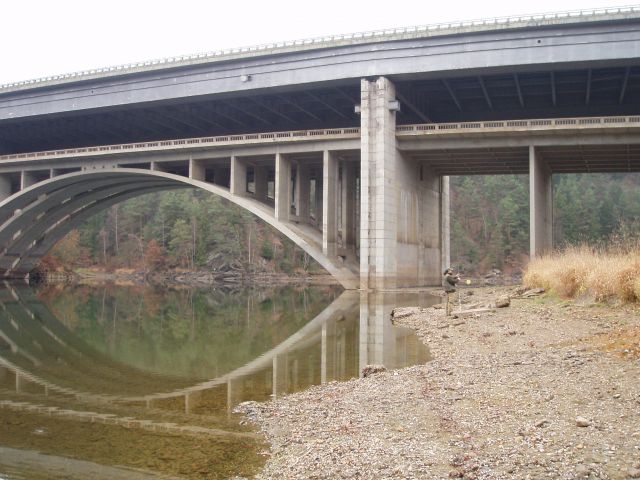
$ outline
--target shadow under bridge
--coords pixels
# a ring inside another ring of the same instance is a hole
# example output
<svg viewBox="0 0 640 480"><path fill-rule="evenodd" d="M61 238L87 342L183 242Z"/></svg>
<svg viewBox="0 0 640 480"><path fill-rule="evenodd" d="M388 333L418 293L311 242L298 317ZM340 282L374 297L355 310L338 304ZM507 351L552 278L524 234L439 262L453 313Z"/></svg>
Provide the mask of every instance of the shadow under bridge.
<svg viewBox="0 0 640 480"><path fill-rule="evenodd" d="M358 288L357 270L326 256L322 250L322 239L299 227L294 223L276 219L273 209L254 199L231 194L227 188L169 173L142 169L116 168L103 169L77 172L59 176L40 182L13 195L0 203L0 274L6 278L22 278L35 268L42 257L61 239L69 232L100 211L120 202L149 193L178 188L200 188L222 197L254 214L291 240L313 258L342 284L347 289Z"/></svg>

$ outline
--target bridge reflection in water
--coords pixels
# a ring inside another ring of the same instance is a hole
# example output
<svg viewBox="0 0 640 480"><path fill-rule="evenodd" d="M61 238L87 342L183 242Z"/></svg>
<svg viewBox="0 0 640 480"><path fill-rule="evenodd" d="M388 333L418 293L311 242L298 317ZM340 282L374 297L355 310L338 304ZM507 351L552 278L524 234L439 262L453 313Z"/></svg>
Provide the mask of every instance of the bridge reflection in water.
<svg viewBox="0 0 640 480"><path fill-rule="evenodd" d="M250 452L260 448L258 438L231 413L234 406L246 400L266 400L322 383L358 377L366 364L383 364L389 368L399 368L429 361L429 352L411 330L393 327L389 315L395 306L434 303L435 297L387 292L376 295L327 287L245 292L150 291L129 287L76 287L71 291L52 288L37 292L27 286L5 283L0 289L0 426L0 448L5 452L0 460L0 475L6 472L11 452L33 450L65 458L96 461L101 465L122 465L167 473L176 473L175 466L184 457L180 469L205 468L192 459L203 437L218 449L216 465L226 472L250 474L240 467L251 463L244 457L238 458L238 452ZM160 466L156 465L158 453L167 450L156 435L180 438L187 446ZM146 458L127 459L127 454L112 452L114 443L150 444ZM82 440L89 423L94 428L112 429L98 433L105 440L118 431L117 440L100 442ZM68 432L70 428L75 433L46 439L37 431Z"/></svg>

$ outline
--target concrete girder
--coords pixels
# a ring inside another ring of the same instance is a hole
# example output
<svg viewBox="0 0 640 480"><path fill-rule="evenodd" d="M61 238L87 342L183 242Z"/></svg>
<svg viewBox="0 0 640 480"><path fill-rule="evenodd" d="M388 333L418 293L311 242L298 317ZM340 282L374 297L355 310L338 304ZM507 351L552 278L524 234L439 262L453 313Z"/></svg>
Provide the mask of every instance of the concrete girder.
<svg viewBox="0 0 640 480"><path fill-rule="evenodd" d="M26 223L16 218L0 227L0 238L6 239L3 245L0 241L0 248L17 256L9 265L3 260L1 264L11 275L26 274L49 249L70 230L94 214L110 205L147 192L179 187L201 188L224 198L251 212L281 232L317 261L347 289L357 288L358 282L357 274L347 266L335 263L335 260L323 254L321 244L311 239L292 223L276 218L273 209L252 198L232 194L224 187L170 173L140 169L116 168L107 168L71 173L55 177L32 186L16 194L0 203L0 211L15 212L15 217L21 217L24 208L32 221L35 217L35 225L22 233ZM113 189L95 190L83 195L78 195L50 213L46 204L37 200L42 196L55 195L57 199L69 196L63 192L78 192L78 185L103 185L105 180L113 180ZM137 183L135 190L128 188L131 183ZM35 201L35 206L27 209Z"/></svg>

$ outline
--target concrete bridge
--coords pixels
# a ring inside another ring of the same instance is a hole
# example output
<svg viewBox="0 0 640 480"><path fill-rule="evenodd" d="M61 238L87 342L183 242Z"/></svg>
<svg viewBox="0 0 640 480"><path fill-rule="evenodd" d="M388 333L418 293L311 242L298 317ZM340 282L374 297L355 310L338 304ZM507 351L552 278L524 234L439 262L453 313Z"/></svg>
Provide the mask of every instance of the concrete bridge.
<svg viewBox="0 0 640 480"><path fill-rule="evenodd" d="M632 8L554 14L372 32L220 52L60 76L0 87L0 251L0 271L6 276L24 276L59 238L92 214L116 202L151 191L188 186L209 190L255 213L298 244L347 287L380 290L439 284L442 268L449 263L449 175L529 174L531 256L552 248L552 175L556 173L640 171L638 128L640 124L640 9Z"/></svg>

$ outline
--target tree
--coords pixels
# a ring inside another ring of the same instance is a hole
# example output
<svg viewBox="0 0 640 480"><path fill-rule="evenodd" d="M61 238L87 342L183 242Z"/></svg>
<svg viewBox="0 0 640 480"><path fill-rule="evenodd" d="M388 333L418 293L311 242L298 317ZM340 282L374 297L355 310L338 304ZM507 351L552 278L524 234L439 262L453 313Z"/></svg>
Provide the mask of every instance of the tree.
<svg viewBox="0 0 640 480"><path fill-rule="evenodd" d="M178 219L171 230L171 239L169 243L169 251L171 256L177 261L179 265L190 268L193 268L193 256L194 258L192 231L191 227L184 219Z"/></svg>
<svg viewBox="0 0 640 480"><path fill-rule="evenodd" d="M162 270L166 265L166 254L164 250L158 243L156 240L152 239L147 244L146 253L144 257L144 264L147 270L151 272Z"/></svg>

